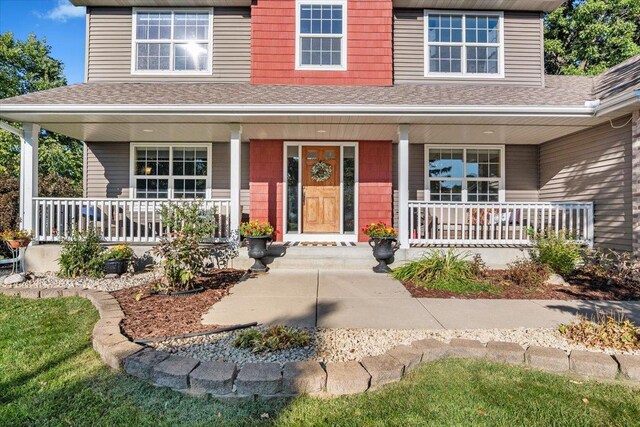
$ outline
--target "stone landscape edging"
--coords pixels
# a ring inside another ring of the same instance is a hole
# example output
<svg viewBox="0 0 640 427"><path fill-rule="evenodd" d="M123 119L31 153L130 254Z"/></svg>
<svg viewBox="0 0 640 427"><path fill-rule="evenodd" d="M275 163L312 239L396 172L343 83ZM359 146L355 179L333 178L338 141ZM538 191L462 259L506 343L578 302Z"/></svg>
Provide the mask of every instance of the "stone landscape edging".
<svg viewBox="0 0 640 427"><path fill-rule="evenodd" d="M492 341L485 345L478 340L454 339L447 343L431 338L416 341L409 345L399 345L381 355L366 357L359 361L326 363L324 367L319 362L309 361L287 362L282 369L278 363L246 363L240 368L232 362L208 362L158 351L132 342L120 332L120 322L125 316L115 297L104 291L81 289L0 288L0 294L30 298L79 297L89 299L100 314L100 319L94 327L92 338L93 346L105 364L115 370L123 370L156 386L167 387L193 396L208 397L224 401L242 402L256 399L287 398L302 394L331 397L375 390L386 384L396 382L422 363L449 358L479 359L524 366L553 373L572 374L592 379L609 380L622 379L632 384L640 384L640 355L612 355L575 349L568 354L563 350L555 348L531 346L526 349L517 343Z"/></svg>

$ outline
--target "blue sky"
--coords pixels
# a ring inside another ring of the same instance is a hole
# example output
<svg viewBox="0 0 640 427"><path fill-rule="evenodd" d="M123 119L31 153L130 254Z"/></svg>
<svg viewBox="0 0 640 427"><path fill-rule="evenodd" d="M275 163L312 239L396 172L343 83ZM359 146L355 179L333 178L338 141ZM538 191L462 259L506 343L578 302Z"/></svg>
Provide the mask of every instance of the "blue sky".
<svg viewBox="0 0 640 427"><path fill-rule="evenodd" d="M64 72L69 84L80 83L84 81L85 23L84 8L74 8L68 0L0 0L0 33L11 32L19 39L26 39L29 33L34 33L40 38L46 38L47 43L52 47L51 55L64 63Z"/></svg>

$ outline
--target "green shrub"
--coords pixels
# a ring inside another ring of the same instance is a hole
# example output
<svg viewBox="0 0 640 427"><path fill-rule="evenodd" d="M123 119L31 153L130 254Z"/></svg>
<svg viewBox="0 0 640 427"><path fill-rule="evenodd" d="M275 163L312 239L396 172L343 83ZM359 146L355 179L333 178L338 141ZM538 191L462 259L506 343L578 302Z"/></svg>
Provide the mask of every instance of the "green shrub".
<svg viewBox="0 0 640 427"><path fill-rule="evenodd" d="M606 315L599 312L593 319L587 319L581 316L573 323L560 326L559 331L566 337L569 342L576 344L582 344L588 347L604 349L607 348L625 351L636 350L640 350L640 329L622 315L616 315L612 314Z"/></svg>
<svg viewBox="0 0 640 427"><path fill-rule="evenodd" d="M195 202L184 204L172 204L163 207L160 213L163 222L170 230L151 251L161 258L160 264L164 278L162 284L165 289L170 291L187 290L193 288L193 280L204 272L209 254L209 250L201 245L204 240L211 237L216 227L214 210L207 210L202 208L200 203Z"/></svg>
<svg viewBox="0 0 640 427"><path fill-rule="evenodd" d="M310 336L307 331L286 326L277 325L269 328L263 332L255 329L246 330L239 333L234 342L234 346L238 348L250 349L255 353L284 350L291 348L308 346L310 342Z"/></svg>
<svg viewBox="0 0 640 427"><path fill-rule="evenodd" d="M495 288L475 275L473 271L479 271L479 267L473 262L468 260L468 253L456 254L453 248L444 253L436 250L426 252L420 259L412 261L393 270L392 275L395 279L404 282L411 282L418 286L459 293L495 292Z"/></svg>
<svg viewBox="0 0 640 427"><path fill-rule="evenodd" d="M71 237L62 241L61 248L61 252L59 261L60 267L60 275L66 277L88 276L97 277L102 277L104 274L104 248L101 244L101 238L92 226L85 232L74 231Z"/></svg>
<svg viewBox="0 0 640 427"><path fill-rule="evenodd" d="M506 278L518 286L535 287L540 287L545 284L551 273L550 269L547 265L528 259L519 259L512 263L508 264L508 268L506 272Z"/></svg>
<svg viewBox="0 0 640 427"><path fill-rule="evenodd" d="M556 233L551 231L547 231L537 234L530 232L533 242L533 247L530 251L531 259L537 262L548 265L552 271L565 277L575 270L582 257L582 244L573 240L569 234L565 232Z"/></svg>

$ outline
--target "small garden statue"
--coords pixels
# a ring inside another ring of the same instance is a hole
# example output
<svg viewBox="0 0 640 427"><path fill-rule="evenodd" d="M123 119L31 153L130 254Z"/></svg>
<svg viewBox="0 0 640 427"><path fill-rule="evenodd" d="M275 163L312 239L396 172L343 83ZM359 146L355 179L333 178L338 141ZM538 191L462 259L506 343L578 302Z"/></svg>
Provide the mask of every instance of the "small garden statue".
<svg viewBox="0 0 640 427"><path fill-rule="evenodd" d="M399 249L399 242L397 239L398 232L393 228L388 226L382 222L368 224L362 230L364 234L370 237L369 244L373 250L373 255L379 264L372 269L377 273L388 273L392 271L387 264L392 263L395 252Z"/></svg>
<svg viewBox="0 0 640 427"><path fill-rule="evenodd" d="M240 234L245 237L246 237L249 243L248 253L249 257L255 260L254 264L250 269L251 272L266 272L268 269L263 262L263 259L268 255L268 248L267 244L273 240L274 228L269 222L249 221L241 224L240 229Z"/></svg>

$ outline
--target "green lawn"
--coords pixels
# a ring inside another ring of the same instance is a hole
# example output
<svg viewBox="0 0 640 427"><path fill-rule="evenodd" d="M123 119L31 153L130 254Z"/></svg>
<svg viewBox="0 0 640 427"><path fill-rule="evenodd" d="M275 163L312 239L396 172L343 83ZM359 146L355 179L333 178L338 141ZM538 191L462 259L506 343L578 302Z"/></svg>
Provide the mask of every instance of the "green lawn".
<svg viewBox="0 0 640 427"><path fill-rule="evenodd" d="M81 425L127 426L142 425L281 425L285 426L318 425L376 426L469 425L514 426L522 425L611 426L640 425L640 391L623 386L573 381L569 378L533 372L524 369L470 361L445 361L426 365L406 380L378 392L331 400L302 398L286 403L265 402L243 405L224 405L212 401L186 397L169 390L153 388L136 379L113 373L103 366L90 344L90 332L98 316L88 301L79 299L25 300L0 296L0 426L36 425L40 426Z"/></svg>

